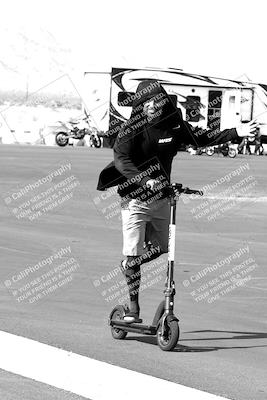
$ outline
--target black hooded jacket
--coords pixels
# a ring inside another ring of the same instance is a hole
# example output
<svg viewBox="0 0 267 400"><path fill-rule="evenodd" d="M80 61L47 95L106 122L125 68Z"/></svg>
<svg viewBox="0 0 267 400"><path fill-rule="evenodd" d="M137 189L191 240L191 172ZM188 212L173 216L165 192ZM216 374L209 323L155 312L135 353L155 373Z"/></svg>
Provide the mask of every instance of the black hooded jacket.
<svg viewBox="0 0 267 400"><path fill-rule="evenodd" d="M136 92L130 119L123 125L116 139L114 146L114 162L110 164L101 172L97 188L99 190L104 190L110 187L118 185L118 192L122 197L127 196L144 200L154 195L144 186L149 179L159 179L162 183L162 189L157 198L165 197L164 188L170 181L171 168L173 159L177 152L181 144L191 144L199 147L218 144L233 140L237 138L237 133L235 128L222 131L210 131L199 129L193 129L187 122L183 121L180 110L173 104L171 99L161 85L155 80L148 80L140 83ZM143 113L143 106L145 102L153 97L158 105L159 103L159 110L151 122L147 122L147 118Z"/></svg>

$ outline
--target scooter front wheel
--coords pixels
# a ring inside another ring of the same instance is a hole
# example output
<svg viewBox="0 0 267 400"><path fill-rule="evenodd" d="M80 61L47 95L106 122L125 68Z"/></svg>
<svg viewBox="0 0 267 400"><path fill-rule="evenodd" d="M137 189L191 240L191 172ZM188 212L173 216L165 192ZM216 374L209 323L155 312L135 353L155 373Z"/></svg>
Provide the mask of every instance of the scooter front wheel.
<svg viewBox="0 0 267 400"><path fill-rule="evenodd" d="M165 326L164 333L162 333L162 327L161 323L160 325L157 332L157 342L162 351L170 351L174 349L179 339L179 334L180 334L178 321L176 320L167 321L165 322Z"/></svg>
<svg viewBox="0 0 267 400"><path fill-rule="evenodd" d="M110 316L110 320L123 320L123 318L125 314L125 308L122 306L116 306L112 311ZM111 327L111 333L113 338L116 339L120 340L124 339L127 335L127 332L121 329L117 328Z"/></svg>

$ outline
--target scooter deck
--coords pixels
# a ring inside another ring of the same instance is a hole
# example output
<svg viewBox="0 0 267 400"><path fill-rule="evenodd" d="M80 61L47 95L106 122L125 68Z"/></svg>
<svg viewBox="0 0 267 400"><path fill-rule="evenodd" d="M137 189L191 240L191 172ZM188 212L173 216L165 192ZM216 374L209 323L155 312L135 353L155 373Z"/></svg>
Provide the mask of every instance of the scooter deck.
<svg viewBox="0 0 267 400"><path fill-rule="evenodd" d="M152 325L146 325L138 323L127 323L123 321L115 320L111 320L110 322L110 326L114 327L112 328L117 328L127 332L141 333L149 335L156 335L157 329L157 327Z"/></svg>

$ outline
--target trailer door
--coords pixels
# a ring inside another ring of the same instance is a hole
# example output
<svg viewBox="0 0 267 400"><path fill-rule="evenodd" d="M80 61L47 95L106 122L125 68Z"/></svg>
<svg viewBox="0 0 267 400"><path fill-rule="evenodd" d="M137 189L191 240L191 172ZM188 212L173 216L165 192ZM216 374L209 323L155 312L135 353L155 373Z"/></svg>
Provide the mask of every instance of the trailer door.
<svg viewBox="0 0 267 400"><path fill-rule="evenodd" d="M253 89L249 88L243 88L245 89L241 89L241 109L240 107L241 122L250 121L253 117Z"/></svg>
<svg viewBox="0 0 267 400"><path fill-rule="evenodd" d="M240 125L241 115L241 91L238 87L233 89L225 89L223 97L222 108L222 110L221 129L225 129L234 127L238 126L239 123Z"/></svg>
<svg viewBox="0 0 267 400"><path fill-rule="evenodd" d="M235 127L237 127L240 123L252 120L251 119L252 105L252 90L249 88L237 88L235 89L226 89L223 97L222 110L221 129L225 129Z"/></svg>

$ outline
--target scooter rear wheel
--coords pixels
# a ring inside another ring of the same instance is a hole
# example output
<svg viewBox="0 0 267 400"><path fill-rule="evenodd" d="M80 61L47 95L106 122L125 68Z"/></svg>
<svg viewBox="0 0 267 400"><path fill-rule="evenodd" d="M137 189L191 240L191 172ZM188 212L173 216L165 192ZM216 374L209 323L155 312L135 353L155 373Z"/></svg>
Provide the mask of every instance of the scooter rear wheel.
<svg viewBox="0 0 267 400"><path fill-rule="evenodd" d="M125 310L123 306L118 306L113 309L113 310L110 317L111 320L123 320L123 318L125 314ZM118 328L111 327L111 333L113 338L116 339L120 340L124 339L127 335L127 332Z"/></svg>
<svg viewBox="0 0 267 400"><path fill-rule="evenodd" d="M170 351L174 349L179 339L179 333L180 333L179 329L179 325L177 320L173 320L171 321L167 321L165 322L166 326L166 329L164 335L162 335L162 326L160 325L157 332L157 342L162 351Z"/></svg>

